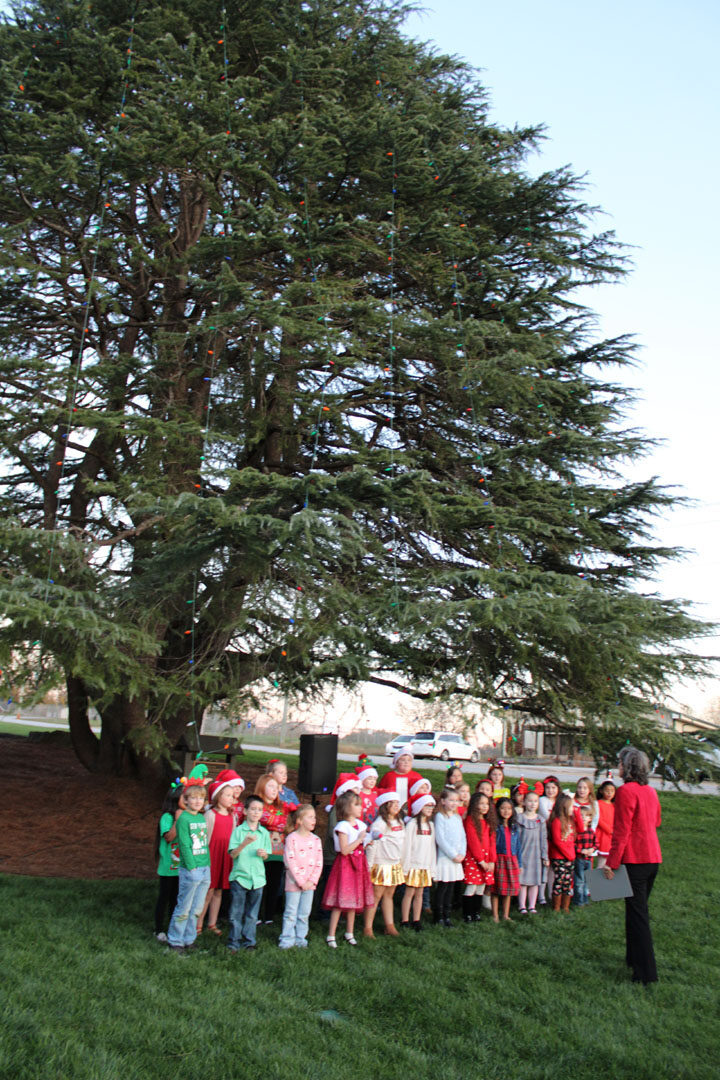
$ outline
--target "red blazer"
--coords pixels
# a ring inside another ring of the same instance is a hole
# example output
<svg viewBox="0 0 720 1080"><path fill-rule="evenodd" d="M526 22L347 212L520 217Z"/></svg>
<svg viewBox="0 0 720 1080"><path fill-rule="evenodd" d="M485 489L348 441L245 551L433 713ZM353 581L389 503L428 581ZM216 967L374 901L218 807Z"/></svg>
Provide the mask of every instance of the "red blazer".
<svg viewBox="0 0 720 1080"><path fill-rule="evenodd" d="M550 827L548 831L548 857L551 859L563 859L574 862L576 856L575 847L576 828L573 828L569 835L564 838L562 836L562 824L558 818L554 818L550 823Z"/></svg>
<svg viewBox="0 0 720 1080"><path fill-rule="evenodd" d="M618 788L614 801L615 811L613 834L607 865L614 870L624 863L662 863L661 851L656 830L661 825L661 809L656 791L648 785L642 785L631 781Z"/></svg>

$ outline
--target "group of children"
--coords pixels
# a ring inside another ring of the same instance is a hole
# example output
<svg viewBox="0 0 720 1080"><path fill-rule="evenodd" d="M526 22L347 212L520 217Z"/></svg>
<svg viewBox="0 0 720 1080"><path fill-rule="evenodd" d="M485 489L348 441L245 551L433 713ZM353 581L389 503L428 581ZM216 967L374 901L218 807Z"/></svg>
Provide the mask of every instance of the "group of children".
<svg viewBox="0 0 720 1080"><path fill-rule="evenodd" d="M532 915L549 900L556 912L588 903L587 872L595 858L601 867L609 854L613 825L615 786L609 778L595 792L589 777L580 778L573 793L562 792L554 775L529 787L523 780L511 789L505 787L503 762L497 760L472 794L458 766L451 767L437 802L428 780L412 770L413 756L402 749L394 756L392 769L378 782L377 769L363 756L355 772L339 774L328 809L326 848L315 833L316 810L287 787L287 767L273 758L251 794L242 800L245 783L235 771L225 769L208 788L202 775L192 775L169 791L159 825L159 887L155 918L155 935L177 952L192 949L207 917L206 932L221 935L218 923L224 892L230 896L228 950L255 949L259 923L272 923L284 884L284 914L278 945L282 949L307 947L308 926L316 889L328 919L326 942L334 950L341 916L345 916L344 941L355 947L355 916L362 914L362 935L373 939L376 914L379 907L386 935L395 937L395 893L401 887L400 927L421 931L423 910L430 908L430 886L434 885L432 908L435 925L449 928L453 906L460 902L465 923L480 921L482 907L488 907L495 922L510 919L511 899L516 896L519 914ZM172 912L167 935L162 928L168 911Z"/></svg>

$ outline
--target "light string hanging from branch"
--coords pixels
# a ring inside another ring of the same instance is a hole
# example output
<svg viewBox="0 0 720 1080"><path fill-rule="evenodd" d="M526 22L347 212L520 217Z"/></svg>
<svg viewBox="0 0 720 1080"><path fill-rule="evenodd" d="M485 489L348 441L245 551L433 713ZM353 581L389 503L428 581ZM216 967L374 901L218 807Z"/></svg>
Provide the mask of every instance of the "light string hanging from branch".
<svg viewBox="0 0 720 1080"><path fill-rule="evenodd" d="M222 313L225 292L224 269L230 258L228 252L229 226L227 209L222 209L220 216L222 231L222 257L218 298L214 305L216 310L208 327L210 334L207 344L203 381L206 385L204 396L206 402L202 407L205 414L203 427L202 450L199 461L198 480L193 484L199 498L206 492L208 458L211 442L211 423L214 389L220 349L222 343L218 316ZM199 601L199 571L197 565L193 569L191 597L186 603L190 608L190 624L183 634L191 639L188 662L189 676L190 719L185 726L192 729L195 738L196 760L203 758L200 737L202 718L198 721L197 678L196 674L198 605ZM223 2L218 36L213 35L212 45L222 47L220 85L222 89L225 116L224 145L228 148L232 130L232 114L228 83L227 10Z"/></svg>
<svg viewBox="0 0 720 1080"><path fill-rule="evenodd" d="M378 69L375 83L377 97L384 106L388 122L388 145L392 148L384 151L390 175L387 244L387 355L382 372L386 386L384 393L389 415L389 464L385 469L389 483L388 511L390 520L390 541L389 545L391 582L390 601L391 624L395 627L391 632L394 643L399 646L405 628L404 609L400 602L401 593L399 578L399 539L395 493L397 474L396 444L398 440L396 421L398 398L399 375L403 359L398 356L397 309L397 279L399 168L398 144L395 134L397 104L394 93L387 88L383 80L383 71ZM396 655L394 662L404 676L404 661Z"/></svg>
<svg viewBox="0 0 720 1080"><path fill-rule="evenodd" d="M331 312L319 288L320 310L322 314L316 318L320 329L319 337L327 356L328 371L321 377L320 392L316 408L314 424L311 428L312 448L310 460L304 479L303 510L310 509L313 475L319 454L321 426L324 414L332 411L328 402L327 389L337 373L337 357L332 356L333 346L330 334ZM280 669L271 675L271 681L274 688L279 689L283 671L289 680L292 673L292 660L288 658L293 652L293 659L300 653L297 644L299 639L301 607L307 607L307 584L296 580L285 633L280 652ZM297 208L304 231L306 250L305 262L311 285L311 297L315 299L316 291L312 286L319 285L319 263L312 237L313 213L311 206L307 173L303 169L300 199ZM300 110L300 137L297 144L299 149L305 150L308 139L307 103L303 67L294 72L294 84L299 86ZM288 691L286 687L284 708L287 709Z"/></svg>

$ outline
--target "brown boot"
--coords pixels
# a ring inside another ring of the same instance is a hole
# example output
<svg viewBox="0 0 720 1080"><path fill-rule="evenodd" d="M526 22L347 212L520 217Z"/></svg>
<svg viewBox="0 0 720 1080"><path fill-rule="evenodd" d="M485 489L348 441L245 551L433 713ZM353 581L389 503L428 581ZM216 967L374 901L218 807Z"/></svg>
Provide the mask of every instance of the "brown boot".
<svg viewBox="0 0 720 1080"><path fill-rule="evenodd" d="M397 930L393 924L386 924L384 931L385 935L392 936L400 936Z"/></svg>
<svg viewBox="0 0 720 1080"><path fill-rule="evenodd" d="M561 903L562 897L559 893L558 895L552 895L552 911L559 912L561 908Z"/></svg>
<svg viewBox="0 0 720 1080"><path fill-rule="evenodd" d="M562 912L569 912L570 908L571 900L571 896L563 894L562 897Z"/></svg>

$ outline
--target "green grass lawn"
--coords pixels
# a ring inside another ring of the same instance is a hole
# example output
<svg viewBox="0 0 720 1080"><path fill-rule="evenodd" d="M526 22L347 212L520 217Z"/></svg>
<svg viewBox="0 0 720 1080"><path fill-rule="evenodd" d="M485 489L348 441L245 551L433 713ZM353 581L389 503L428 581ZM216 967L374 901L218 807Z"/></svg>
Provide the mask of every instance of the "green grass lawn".
<svg viewBox="0 0 720 1080"><path fill-rule="evenodd" d="M176 955L155 942L150 932L155 891L154 882L62 880L0 876L3 956L1 988L0 1076L20 1080L174 1080L179 1078L313 1080L359 1075L364 1080L479 1078L483 1080L617 1078L716 1078L718 1074L717 1002L719 989L718 928L719 865L716 857L720 802L714 797L664 793L663 866L651 903L660 982L647 990L630 984L623 961L623 902L592 905L564 916L547 913L497 927L489 921L445 931L428 926L424 932L327 950L322 926L312 922L310 948L282 953L276 946L277 930L262 929L257 952L230 957L215 939L202 954Z"/></svg>

